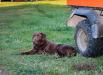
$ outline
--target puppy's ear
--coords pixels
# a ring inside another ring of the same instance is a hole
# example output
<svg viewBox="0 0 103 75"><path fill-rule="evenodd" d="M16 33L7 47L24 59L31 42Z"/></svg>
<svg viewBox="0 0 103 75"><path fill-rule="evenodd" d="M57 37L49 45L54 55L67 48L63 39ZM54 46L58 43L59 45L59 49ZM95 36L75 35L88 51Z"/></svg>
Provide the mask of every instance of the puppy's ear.
<svg viewBox="0 0 103 75"><path fill-rule="evenodd" d="M41 32L39 33L45 38L46 38L46 34L45 34Z"/></svg>
<svg viewBox="0 0 103 75"><path fill-rule="evenodd" d="M32 37L33 39L35 37L36 33L34 33Z"/></svg>

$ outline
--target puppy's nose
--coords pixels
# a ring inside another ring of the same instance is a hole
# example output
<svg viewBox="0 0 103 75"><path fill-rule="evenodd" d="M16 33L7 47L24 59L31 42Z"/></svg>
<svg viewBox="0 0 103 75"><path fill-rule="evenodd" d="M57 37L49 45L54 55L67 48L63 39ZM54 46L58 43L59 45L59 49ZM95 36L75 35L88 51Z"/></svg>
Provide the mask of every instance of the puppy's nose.
<svg viewBox="0 0 103 75"><path fill-rule="evenodd" d="M37 42L42 42L42 39L38 39Z"/></svg>

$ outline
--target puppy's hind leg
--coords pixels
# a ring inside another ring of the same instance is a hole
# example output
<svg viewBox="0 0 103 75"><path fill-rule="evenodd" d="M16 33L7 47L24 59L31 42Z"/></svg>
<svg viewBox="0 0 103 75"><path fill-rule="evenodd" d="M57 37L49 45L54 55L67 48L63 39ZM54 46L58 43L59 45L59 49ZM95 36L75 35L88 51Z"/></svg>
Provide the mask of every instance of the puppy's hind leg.
<svg viewBox="0 0 103 75"><path fill-rule="evenodd" d="M63 50L58 49L57 52L59 58L65 57L66 56L65 52L61 51Z"/></svg>

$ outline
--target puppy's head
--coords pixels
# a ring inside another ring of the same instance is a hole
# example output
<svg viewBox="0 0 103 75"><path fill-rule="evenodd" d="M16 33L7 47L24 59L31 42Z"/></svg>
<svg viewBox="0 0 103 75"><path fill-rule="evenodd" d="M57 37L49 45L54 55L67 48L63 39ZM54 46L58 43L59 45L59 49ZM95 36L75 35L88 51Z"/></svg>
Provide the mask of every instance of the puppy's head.
<svg viewBox="0 0 103 75"><path fill-rule="evenodd" d="M45 34L41 32L37 32L36 34L35 32L32 38L33 44L36 45L40 46L44 44L45 44L46 40L46 35Z"/></svg>

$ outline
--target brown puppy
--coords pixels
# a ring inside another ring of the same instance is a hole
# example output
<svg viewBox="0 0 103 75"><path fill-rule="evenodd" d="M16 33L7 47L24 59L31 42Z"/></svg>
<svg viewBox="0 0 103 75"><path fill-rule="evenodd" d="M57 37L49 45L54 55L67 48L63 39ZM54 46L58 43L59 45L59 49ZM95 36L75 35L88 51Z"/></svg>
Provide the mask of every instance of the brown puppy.
<svg viewBox="0 0 103 75"><path fill-rule="evenodd" d="M55 44L51 42L48 41L45 34L41 32L37 32L39 33L35 33L32 38L33 46L32 50L27 52L23 52L20 54L25 55L23 54L27 55L38 54L49 54L47 53L52 54L58 53L57 54L61 57L66 56L70 55L69 56L75 55L76 53L75 49L73 47L66 45L59 44Z"/></svg>
<svg viewBox="0 0 103 75"><path fill-rule="evenodd" d="M32 55L33 54L37 54L35 53L40 54L46 54L47 53L52 54L56 53L56 49L57 45L48 41L45 34L41 32L37 32L39 33L35 33L32 38L33 46L32 50L27 52L23 52L20 54Z"/></svg>

